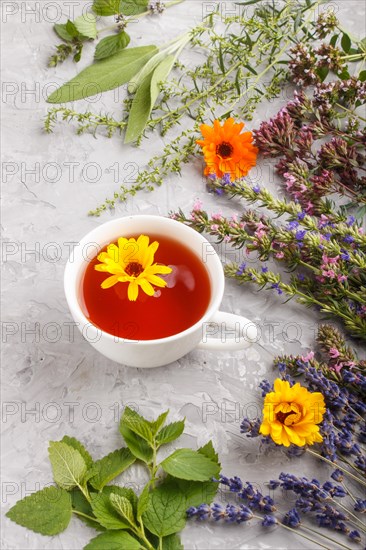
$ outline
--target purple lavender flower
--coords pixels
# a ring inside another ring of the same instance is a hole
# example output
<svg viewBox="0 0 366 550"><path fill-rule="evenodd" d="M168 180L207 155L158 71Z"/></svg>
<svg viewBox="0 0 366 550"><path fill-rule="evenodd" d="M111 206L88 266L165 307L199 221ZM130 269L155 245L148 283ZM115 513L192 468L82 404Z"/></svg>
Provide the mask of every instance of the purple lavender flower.
<svg viewBox="0 0 366 550"><path fill-rule="evenodd" d="M265 397L269 392L273 391L273 384L272 384L267 380L265 379L260 382L259 386L262 390L262 397Z"/></svg>
<svg viewBox="0 0 366 550"><path fill-rule="evenodd" d="M349 243L353 243L354 241L354 237L350 235L346 235L343 239L344 242Z"/></svg>
<svg viewBox="0 0 366 550"><path fill-rule="evenodd" d="M349 534L349 538L355 542L361 542L361 537L360 533L356 530L352 530Z"/></svg>
<svg viewBox="0 0 366 550"><path fill-rule="evenodd" d="M366 511L366 500L358 499L356 499L356 501L354 505L354 509L356 512L365 513Z"/></svg>
<svg viewBox="0 0 366 550"><path fill-rule="evenodd" d="M293 528L297 528L301 523L301 519L295 507L285 514L287 515L284 516L283 523L286 525Z"/></svg>
<svg viewBox="0 0 366 550"><path fill-rule="evenodd" d="M342 482L344 478L343 472L341 470L337 469L331 474L331 478L338 482Z"/></svg>
<svg viewBox="0 0 366 550"><path fill-rule="evenodd" d="M274 515L265 515L261 524L265 527L270 527L274 525L278 524L278 522Z"/></svg>
<svg viewBox="0 0 366 550"><path fill-rule="evenodd" d="M245 433L248 437L254 438L259 436L259 429L261 424L261 420L260 419L250 420L248 418L244 418L241 423L240 427L240 431L241 433Z"/></svg>

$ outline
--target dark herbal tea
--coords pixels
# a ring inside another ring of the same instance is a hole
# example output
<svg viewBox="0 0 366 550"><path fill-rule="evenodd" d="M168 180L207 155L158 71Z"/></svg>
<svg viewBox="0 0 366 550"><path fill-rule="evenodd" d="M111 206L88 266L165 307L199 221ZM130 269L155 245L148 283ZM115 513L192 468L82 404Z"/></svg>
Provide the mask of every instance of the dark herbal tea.
<svg viewBox="0 0 366 550"><path fill-rule="evenodd" d="M99 263L97 256L88 264L82 282L82 295L81 306L88 320L103 331L122 338L134 340L150 340L164 338L181 332L193 325L202 317L208 306L210 299L210 282L208 273L202 260L181 242L162 235L149 235L150 243L156 240L160 243L154 257L154 263L163 264L172 268L172 272L168 275L159 275L167 281L167 286L163 288L154 287L156 291L154 296L148 296L140 288L137 301L130 301L127 295L128 283L120 282L107 289L101 289L101 283L111 274L97 271L93 267Z"/></svg>

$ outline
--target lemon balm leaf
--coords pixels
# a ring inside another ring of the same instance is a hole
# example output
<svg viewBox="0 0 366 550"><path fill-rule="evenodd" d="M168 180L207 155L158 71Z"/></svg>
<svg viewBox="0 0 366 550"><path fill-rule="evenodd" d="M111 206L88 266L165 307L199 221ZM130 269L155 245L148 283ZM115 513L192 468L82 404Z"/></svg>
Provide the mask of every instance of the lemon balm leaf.
<svg viewBox="0 0 366 550"><path fill-rule="evenodd" d="M51 486L44 489L24 498L16 503L6 514L7 517L16 523L33 531L45 535L52 536L62 532L66 529L70 521L72 514L71 497L67 491Z"/></svg>
<svg viewBox="0 0 366 550"><path fill-rule="evenodd" d="M151 491L147 509L143 516L143 521L148 530L157 536L161 537L173 534L184 528L185 524L185 519L186 501L184 495L171 485L164 486L164 484Z"/></svg>
<svg viewBox="0 0 366 550"><path fill-rule="evenodd" d="M181 479L196 481L207 481L218 475L220 470L220 466L202 454L187 448L188 449L178 449L164 460L161 465L164 471L174 477Z"/></svg>
<svg viewBox="0 0 366 550"><path fill-rule="evenodd" d="M92 539L84 548L84 550L141 550L141 544L134 538L129 534L123 531L113 531L109 532L103 533Z"/></svg>
<svg viewBox="0 0 366 550"><path fill-rule="evenodd" d="M89 482L95 489L100 490L109 482L128 468L132 464L135 462L136 458L127 447L116 450L99 460L95 462L90 471L90 475Z"/></svg>
<svg viewBox="0 0 366 550"><path fill-rule="evenodd" d="M75 438L70 436L65 435L62 439L61 442L65 443L70 446L77 450L82 456L84 460L87 467L88 468L92 467L93 461L93 460L91 456L87 450L82 443Z"/></svg>
<svg viewBox="0 0 366 550"><path fill-rule="evenodd" d="M81 484L87 471L87 466L80 452L72 447L63 442L52 442L51 440L49 447L49 457L53 472L54 479L58 486L64 489L69 490L76 486Z"/></svg>

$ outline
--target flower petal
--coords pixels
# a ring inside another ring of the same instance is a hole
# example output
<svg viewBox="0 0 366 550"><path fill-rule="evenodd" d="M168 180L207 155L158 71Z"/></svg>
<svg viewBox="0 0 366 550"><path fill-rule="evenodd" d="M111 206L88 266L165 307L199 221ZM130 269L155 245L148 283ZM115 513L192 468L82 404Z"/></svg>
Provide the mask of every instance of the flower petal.
<svg viewBox="0 0 366 550"><path fill-rule="evenodd" d="M101 284L101 288L106 289L107 289L113 286L117 283L118 283L118 278L114 275L110 277L109 277L102 282Z"/></svg>
<svg viewBox="0 0 366 550"><path fill-rule="evenodd" d="M136 298L137 300L139 290L138 289L138 284L134 281L133 281L129 283L128 290L128 299L131 301L136 301Z"/></svg>

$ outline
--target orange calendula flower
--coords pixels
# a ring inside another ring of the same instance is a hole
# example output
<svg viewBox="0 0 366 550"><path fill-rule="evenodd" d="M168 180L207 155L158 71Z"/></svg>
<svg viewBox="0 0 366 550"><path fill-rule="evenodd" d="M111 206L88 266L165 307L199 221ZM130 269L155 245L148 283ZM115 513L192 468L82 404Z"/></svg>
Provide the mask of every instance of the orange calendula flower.
<svg viewBox="0 0 366 550"><path fill-rule="evenodd" d="M152 296L155 292L154 286L159 287L165 287L167 282L156 274L169 274L173 270L167 266L154 263L154 255L160 245L156 240L149 245L149 237L144 235L140 235L137 240L133 238L128 239L123 237L118 239L118 247L113 243L107 246L107 251L99 254L97 258L102 263L94 266L97 271L110 273L112 276L105 279L100 286L105 290L120 282L123 283L128 282L128 299L131 301L136 301L139 291L139 286L147 295Z"/></svg>
<svg viewBox="0 0 366 550"><path fill-rule="evenodd" d="M253 134L249 131L241 133L245 123L236 123L233 118L227 118L221 127L220 120L215 120L213 127L206 124L201 125L200 129L204 139L196 141L202 148L206 165L204 173L206 175L214 174L220 178L226 173L230 174L231 182L246 175L252 167L256 166L256 161L258 150L253 144Z"/></svg>
<svg viewBox="0 0 366 550"><path fill-rule="evenodd" d="M318 425L322 420L326 409L323 395L319 392L312 393L298 383L291 387L288 381L284 381L280 379L276 379L274 383L274 391L269 393L265 396L263 413L264 417L259 430L261 434L270 436L276 444L288 447L291 443L298 446L310 445L323 440Z"/></svg>

